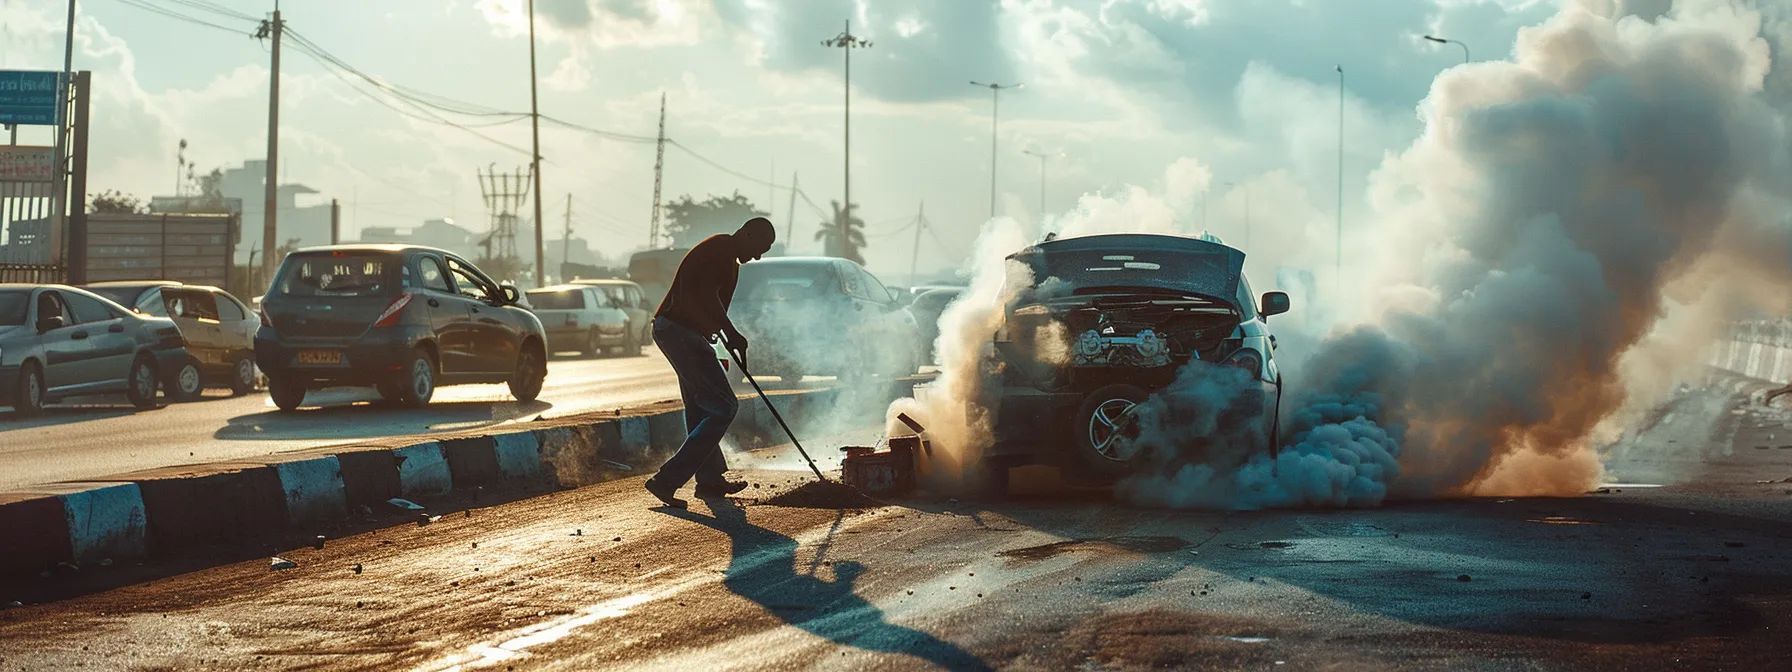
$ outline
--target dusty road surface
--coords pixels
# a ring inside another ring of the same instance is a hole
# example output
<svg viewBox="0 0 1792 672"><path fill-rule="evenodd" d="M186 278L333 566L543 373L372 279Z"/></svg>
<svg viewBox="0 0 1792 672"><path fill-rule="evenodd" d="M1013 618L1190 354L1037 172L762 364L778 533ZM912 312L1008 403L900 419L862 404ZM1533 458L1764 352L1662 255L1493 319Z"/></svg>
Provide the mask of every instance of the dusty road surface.
<svg viewBox="0 0 1792 672"><path fill-rule="evenodd" d="M1692 415L1660 418L1627 448L1628 458L1671 480L1614 486L1582 497L1401 502L1355 511L1182 512L1126 508L1102 493L1020 496L999 503L912 499L860 510L789 508L763 503L772 492L802 481L789 455L773 451L735 459L759 486L730 501L693 502L690 512L655 509L635 478L445 516L431 525L390 528L279 552L298 567L274 572L266 557L0 612L0 670L88 669L781 669L1451 669L1774 669L1792 657L1792 486L1792 451L1765 437L1792 435L1779 413L1734 415L1721 399L1708 404L1716 426ZM60 578L33 587L54 593Z"/></svg>
<svg viewBox="0 0 1792 672"><path fill-rule="evenodd" d="M589 359L554 357L539 400L519 404L503 384L441 387L429 407L413 410L382 406L372 389L345 388L312 392L299 412L279 413L264 391L234 398L215 390L202 400L135 412L123 398L81 398L47 409L41 417L24 418L0 409L0 490L33 484L82 479L168 466L242 459L285 451L348 443L361 439L467 430L529 420L538 416L559 417L679 398L677 382L664 358L651 346L642 356ZM794 386L815 387L827 384L825 379L812 378Z"/></svg>

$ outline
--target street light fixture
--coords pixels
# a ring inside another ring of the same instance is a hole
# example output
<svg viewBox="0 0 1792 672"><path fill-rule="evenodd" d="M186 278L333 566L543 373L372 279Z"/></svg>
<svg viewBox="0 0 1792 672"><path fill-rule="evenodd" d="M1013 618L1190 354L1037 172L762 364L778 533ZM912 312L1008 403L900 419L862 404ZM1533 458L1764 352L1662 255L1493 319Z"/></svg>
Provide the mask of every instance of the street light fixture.
<svg viewBox="0 0 1792 672"><path fill-rule="evenodd" d="M999 125L999 92L1004 89L1015 89L1024 87L1023 83L1008 85L970 81L971 85L990 89L992 94L992 125L991 170L990 219L996 217L997 167L997 144Z"/></svg>
<svg viewBox="0 0 1792 672"><path fill-rule="evenodd" d="M1026 154L1040 159L1040 210L1042 219L1046 209L1045 203L1046 185L1046 163L1048 159L1056 157L1062 157L1066 155L1062 152L1037 152L1029 149L1022 152Z"/></svg>
<svg viewBox="0 0 1792 672"><path fill-rule="evenodd" d="M838 222L841 252L845 250L845 242L848 238L846 228L850 226L852 203L850 196L850 54L854 48L868 48L873 46L871 41L862 39L850 33L850 19L845 22L845 30L835 37L821 42L823 46L843 49L845 70L843 142L844 148L844 168L843 209L842 220Z"/></svg>
<svg viewBox="0 0 1792 672"><path fill-rule="evenodd" d="M1464 64L1470 63L1470 57L1469 48L1463 43L1456 40L1436 37L1431 35L1424 35L1423 39L1440 44L1455 44L1461 48L1464 54Z"/></svg>

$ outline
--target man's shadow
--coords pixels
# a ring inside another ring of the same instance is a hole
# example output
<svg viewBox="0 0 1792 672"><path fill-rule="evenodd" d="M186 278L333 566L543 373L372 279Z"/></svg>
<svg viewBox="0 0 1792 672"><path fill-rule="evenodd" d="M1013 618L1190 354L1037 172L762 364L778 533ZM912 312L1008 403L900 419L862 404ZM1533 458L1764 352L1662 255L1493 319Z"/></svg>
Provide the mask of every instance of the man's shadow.
<svg viewBox="0 0 1792 672"><path fill-rule="evenodd" d="M727 533L732 543L730 566L725 570L723 585L731 591L758 604L782 621L833 642L870 651L911 654L949 670L991 670L990 666L964 650L929 633L885 622L883 611L854 593L854 584L864 571L863 564L851 561L833 562L835 580L828 581L795 571L797 541L791 537L747 522L744 510L729 499L707 499L713 518L688 511L661 509L671 514Z"/></svg>

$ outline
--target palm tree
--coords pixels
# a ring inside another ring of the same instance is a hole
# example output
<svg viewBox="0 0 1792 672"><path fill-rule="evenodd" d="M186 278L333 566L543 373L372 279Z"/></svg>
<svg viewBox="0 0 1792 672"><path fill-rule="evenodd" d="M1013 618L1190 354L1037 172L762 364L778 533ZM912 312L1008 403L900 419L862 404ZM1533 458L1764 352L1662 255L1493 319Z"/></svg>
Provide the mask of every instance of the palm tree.
<svg viewBox="0 0 1792 672"><path fill-rule="evenodd" d="M861 264L865 263L861 251L866 245L864 230L865 222L851 212L858 208L858 204L851 204L843 209L839 201L830 201L833 212L832 223L824 222L814 238L824 242L824 255L844 258Z"/></svg>

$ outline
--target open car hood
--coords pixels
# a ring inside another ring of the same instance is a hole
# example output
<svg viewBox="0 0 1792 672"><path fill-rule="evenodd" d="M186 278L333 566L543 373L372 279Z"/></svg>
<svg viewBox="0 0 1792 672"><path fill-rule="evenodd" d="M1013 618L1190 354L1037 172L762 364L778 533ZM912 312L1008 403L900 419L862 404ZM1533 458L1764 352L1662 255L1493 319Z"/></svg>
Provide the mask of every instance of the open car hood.
<svg viewBox="0 0 1792 672"><path fill-rule="evenodd" d="M1037 301L1124 288L1152 289L1205 296L1235 304L1245 255L1242 251L1217 243L1185 236L1158 234L1107 234L1053 240L1034 245L1007 257L1031 269L1031 286L1019 293L1026 299Z"/></svg>

